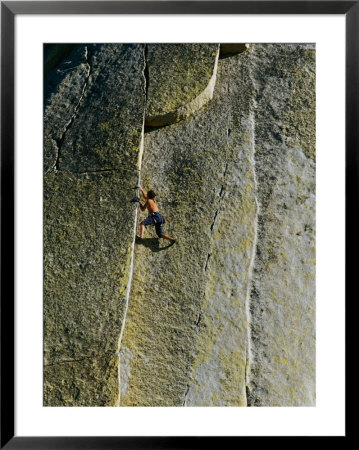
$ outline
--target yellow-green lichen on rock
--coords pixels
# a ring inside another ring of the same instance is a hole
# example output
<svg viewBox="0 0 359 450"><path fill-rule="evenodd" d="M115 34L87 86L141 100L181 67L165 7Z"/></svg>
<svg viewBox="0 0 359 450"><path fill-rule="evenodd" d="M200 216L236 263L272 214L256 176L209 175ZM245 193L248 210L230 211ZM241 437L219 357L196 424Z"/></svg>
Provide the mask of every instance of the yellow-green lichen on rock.
<svg viewBox="0 0 359 450"><path fill-rule="evenodd" d="M60 395L51 396L61 390L61 398L67 399L65 405L101 406L114 404L113 399L118 397L118 369L116 364L119 338L125 312L130 280L131 256L130 252L133 235L134 208L129 206L123 191L124 176L115 173L92 174L87 177L66 174L61 172L46 175L44 186L44 344L45 384L44 405L61 406ZM76 386L77 397L72 397L65 386ZM105 384L100 375L99 366L104 367L107 380ZM88 367L87 379L90 384L84 381L84 364ZM62 377L66 367L71 368L66 377ZM128 208L127 217L118 213ZM78 360L84 360L83 364L78 364ZM96 376L91 370L96 369Z"/></svg>
<svg viewBox="0 0 359 450"><path fill-rule="evenodd" d="M119 395L118 368L118 346L128 300L132 269L132 253L135 229L136 207L129 203L138 175L142 133L145 90L143 45L90 45L78 47L68 58L75 67L73 76L77 77L76 54L85 55L88 71L81 88L76 91L79 95L71 117L62 129L62 135L52 134L57 128L53 111L67 102L66 93L72 86L70 78L55 88L45 110L45 136L55 141L57 153L44 178L44 406L116 406Z"/></svg>
<svg viewBox="0 0 359 450"><path fill-rule="evenodd" d="M255 117L256 125L256 143L255 164L258 186L259 213L257 246L250 302L251 330L251 368L248 386L248 402L250 406L315 406L315 158L315 132L314 85L315 53L312 45L284 44L269 45L256 45L251 48L251 70L257 89Z"/></svg>
<svg viewBox="0 0 359 450"><path fill-rule="evenodd" d="M146 126L156 127L170 124L182 120L205 105L212 97L215 84L219 49L219 44L147 44L146 52L147 93L146 116Z"/></svg>
<svg viewBox="0 0 359 450"><path fill-rule="evenodd" d="M199 111L180 123L145 134L142 175L143 185L157 191L160 210L168 217L165 232L175 237L179 242L166 250L166 241L158 242L151 229L147 229L145 239L136 244L133 280L126 323L120 353L120 366L123 360L126 367L121 376L125 385L121 391L120 406L212 406L245 404L245 377L248 317L245 306L250 278L250 268L255 241L256 209L253 167L253 125L251 119L250 102L252 90L241 67L241 54L232 60L221 60L214 98L204 111ZM252 186L252 192L248 193L248 185Z"/></svg>
<svg viewBox="0 0 359 450"><path fill-rule="evenodd" d="M210 247L205 268L206 276L204 297L201 307L198 338L196 344L196 356L193 363L191 378L186 396L186 406L246 406L246 374L249 324L248 307L248 296L252 273L254 251L256 243L257 211L254 165L254 126L251 99L254 90L249 83L248 67L246 63L247 55L240 55L220 62L216 90L212 112L213 116L220 116L219 122L227 132L225 139L227 148L223 155L226 160L225 170L211 227ZM223 111L218 115L217 102ZM226 91L232 92L230 96L224 95Z"/></svg>
<svg viewBox="0 0 359 450"><path fill-rule="evenodd" d="M101 44L52 49L53 59L46 73L44 131L44 406L310 406L315 404L315 47L310 44L232 44L224 58L218 58L219 44ZM144 189L155 189L161 213L167 217L163 232L178 239L174 246L156 236L154 229L148 226L143 240L134 239L140 221L148 215L129 202L139 180Z"/></svg>

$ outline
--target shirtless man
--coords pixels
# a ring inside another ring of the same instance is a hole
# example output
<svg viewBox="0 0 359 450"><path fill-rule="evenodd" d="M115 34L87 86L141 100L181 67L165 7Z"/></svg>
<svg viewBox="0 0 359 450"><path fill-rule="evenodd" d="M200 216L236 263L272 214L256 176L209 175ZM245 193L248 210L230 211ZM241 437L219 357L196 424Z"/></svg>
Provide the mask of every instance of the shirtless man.
<svg viewBox="0 0 359 450"><path fill-rule="evenodd" d="M177 241L164 233L163 235L163 219L159 211L158 206L154 198L156 194L153 190L149 190L146 194L141 186L139 188L145 201L143 205L139 202L139 204L141 211L145 211L147 208L149 215L146 219L141 222L140 227L140 238L143 238L144 231L146 226L151 225L155 225L157 236L167 240L173 244Z"/></svg>

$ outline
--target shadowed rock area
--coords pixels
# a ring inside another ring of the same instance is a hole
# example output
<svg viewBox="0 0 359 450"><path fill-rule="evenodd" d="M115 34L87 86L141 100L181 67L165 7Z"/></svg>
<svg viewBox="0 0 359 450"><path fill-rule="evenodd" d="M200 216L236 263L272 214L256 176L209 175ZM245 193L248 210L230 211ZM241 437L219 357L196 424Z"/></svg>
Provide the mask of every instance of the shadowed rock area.
<svg viewBox="0 0 359 450"><path fill-rule="evenodd" d="M241 53L247 50L248 46L248 44L234 43L221 43L220 46L220 57L228 56L232 56L238 53Z"/></svg>
<svg viewBox="0 0 359 450"><path fill-rule="evenodd" d="M184 119L202 107L212 98L216 78L219 44L147 44L146 49L146 57L147 89L148 95L146 107L146 126L157 127L177 122Z"/></svg>
<svg viewBox="0 0 359 450"><path fill-rule="evenodd" d="M49 47L45 53L44 164L44 405L57 406L315 406L315 49L310 44L221 44L221 57L218 44L110 44ZM145 189L154 188L161 212L166 215L165 233L178 239L173 246L157 237L153 228L147 227L144 240L134 239L138 223L147 216L130 201L138 180Z"/></svg>
<svg viewBox="0 0 359 450"><path fill-rule="evenodd" d="M114 406L118 400L118 343L127 303L131 272L136 214L135 207L127 202L137 179L139 167L145 96L144 59L144 47L140 45L93 45L77 47L60 68L71 64L73 68L60 83L53 93L45 110L45 163L47 170L44 180L44 404L54 406ZM75 105L61 122L57 121L57 114L65 113L68 99ZM53 140L55 153L46 144Z"/></svg>

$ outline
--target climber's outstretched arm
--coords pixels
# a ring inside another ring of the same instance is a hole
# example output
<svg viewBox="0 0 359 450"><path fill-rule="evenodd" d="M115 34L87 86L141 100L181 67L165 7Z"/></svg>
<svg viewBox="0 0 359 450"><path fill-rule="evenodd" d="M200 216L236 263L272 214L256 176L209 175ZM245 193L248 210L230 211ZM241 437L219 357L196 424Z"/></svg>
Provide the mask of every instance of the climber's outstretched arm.
<svg viewBox="0 0 359 450"><path fill-rule="evenodd" d="M142 212L143 211L147 208L148 202L148 200L146 200L146 201L143 206L139 201L139 205Z"/></svg>
<svg viewBox="0 0 359 450"><path fill-rule="evenodd" d="M139 188L142 195L145 200L149 199L148 198L147 195L141 186L140 188Z"/></svg>

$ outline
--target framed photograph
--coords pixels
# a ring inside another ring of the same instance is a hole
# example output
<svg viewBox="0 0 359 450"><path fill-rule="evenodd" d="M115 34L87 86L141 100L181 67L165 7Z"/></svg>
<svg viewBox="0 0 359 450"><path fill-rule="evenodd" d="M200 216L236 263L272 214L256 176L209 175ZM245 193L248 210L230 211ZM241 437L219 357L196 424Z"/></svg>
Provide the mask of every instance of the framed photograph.
<svg viewBox="0 0 359 450"><path fill-rule="evenodd" d="M358 2L133 1L129 2L1 2L1 448L198 448L223 439L259 436L345 436L345 292L350 292L354 269L348 264L356 243L346 205L357 204Z"/></svg>

